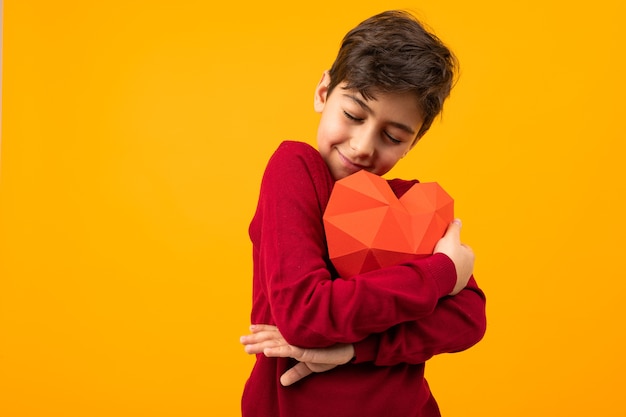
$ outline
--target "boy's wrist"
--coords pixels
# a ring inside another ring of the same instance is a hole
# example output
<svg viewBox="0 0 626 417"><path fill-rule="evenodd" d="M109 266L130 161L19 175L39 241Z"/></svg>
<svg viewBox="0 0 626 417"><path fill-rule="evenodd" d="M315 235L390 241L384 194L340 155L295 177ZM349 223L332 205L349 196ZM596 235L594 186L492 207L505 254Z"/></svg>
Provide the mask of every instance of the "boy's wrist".
<svg viewBox="0 0 626 417"><path fill-rule="evenodd" d="M429 263L429 272L437 285L439 297L443 297L449 294L453 291L456 284L457 278L456 268L451 258L447 255L443 253L436 253L427 258Z"/></svg>

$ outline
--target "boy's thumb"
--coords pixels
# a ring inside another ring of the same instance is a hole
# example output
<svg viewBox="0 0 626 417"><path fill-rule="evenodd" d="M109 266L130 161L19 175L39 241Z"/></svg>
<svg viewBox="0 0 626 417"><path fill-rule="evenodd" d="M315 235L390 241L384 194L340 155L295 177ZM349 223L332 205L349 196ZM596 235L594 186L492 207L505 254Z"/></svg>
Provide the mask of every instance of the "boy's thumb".
<svg viewBox="0 0 626 417"><path fill-rule="evenodd" d="M452 221L449 225L447 231L447 235L448 233L452 233L455 234L460 240L460 231L462 227L462 223L461 220L457 218Z"/></svg>

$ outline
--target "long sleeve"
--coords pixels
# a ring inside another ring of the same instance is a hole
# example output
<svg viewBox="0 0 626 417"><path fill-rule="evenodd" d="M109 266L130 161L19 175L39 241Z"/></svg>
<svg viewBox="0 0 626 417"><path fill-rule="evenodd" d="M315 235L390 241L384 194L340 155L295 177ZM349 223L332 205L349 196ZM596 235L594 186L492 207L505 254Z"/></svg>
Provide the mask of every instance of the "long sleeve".
<svg viewBox="0 0 626 417"><path fill-rule="evenodd" d="M472 276L466 288L456 295L442 298L433 312L429 316L410 322L400 324L378 334L371 335L362 341L355 344L355 363L372 362L380 366L391 366L402 363L418 364L424 362L437 354L458 352L469 348L482 339L486 329L485 296Z"/></svg>
<svg viewBox="0 0 626 417"><path fill-rule="evenodd" d="M379 333L401 323L415 321L429 316L437 307L440 299L452 291L456 278L454 266L447 256L440 254L345 279L334 279L327 253L322 217L333 183L327 168L318 152L306 144L295 142L284 142L270 159L262 181L258 207L250 227L250 236L253 243L254 269L254 292L252 322L275 324L289 343L303 347L324 347L338 342L353 343L362 340L372 333Z"/></svg>

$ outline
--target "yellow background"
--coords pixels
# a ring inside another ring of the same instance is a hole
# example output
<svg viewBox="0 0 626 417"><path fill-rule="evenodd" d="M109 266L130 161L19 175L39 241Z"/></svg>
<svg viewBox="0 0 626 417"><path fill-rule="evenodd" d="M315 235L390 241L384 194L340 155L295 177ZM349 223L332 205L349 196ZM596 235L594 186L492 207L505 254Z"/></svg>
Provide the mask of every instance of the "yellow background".
<svg viewBox="0 0 626 417"><path fill-rule="evenodd" d="M489 329L483 341L468 352L434 358L426 372L445 416L624 416L625 330L625 187L624 183L625 9L623 0L572 1L328 1L275 3L141 0L76 1L5 0L0 203L0 416L39 416L238 416L241 390L252 363L237 341L247 328L251 291L251 256L247 232L265 162L282 139L314 140L318 116L312 110L313 88L331 63L343 34L364 18L388 8L411 8L457 52L463 73L441 120L391 175L439 182L455 197L457 214L464 220L463 237L477 252L476 275L488 296Z"/></svg>

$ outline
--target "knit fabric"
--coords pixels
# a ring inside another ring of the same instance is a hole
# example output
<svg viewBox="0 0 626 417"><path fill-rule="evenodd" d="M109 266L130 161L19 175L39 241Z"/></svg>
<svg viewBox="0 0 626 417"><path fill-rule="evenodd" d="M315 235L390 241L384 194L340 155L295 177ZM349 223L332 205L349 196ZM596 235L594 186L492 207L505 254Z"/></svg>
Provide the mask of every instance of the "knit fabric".
<svg viewBox="0 0 626 417"><path fill-rule="evenodd" d="M354 343L356 356L352 362L327 372L311 375L289 387L280 386L279 377L296 362L291 359L257 356L256 363L246 384L242 399L242 417L366 417L373 416L432 417L441 415L424 377L424 363L435 354L464 350L479 342L485 331L485 297L472 276L467 287L456 296L448 296L455 284L456 274L453 262L442 253L348 278L338 277L328 258L322 217L334 183L329 171L317 150L305 143L289 141L282 143L270 159L263 177L257 209L249 228L253 249L253 290L252 323L276 325L289 344L301 347L326 347L338 343ZM417 181L389 180L391 187L399 197Z"/></svg>

